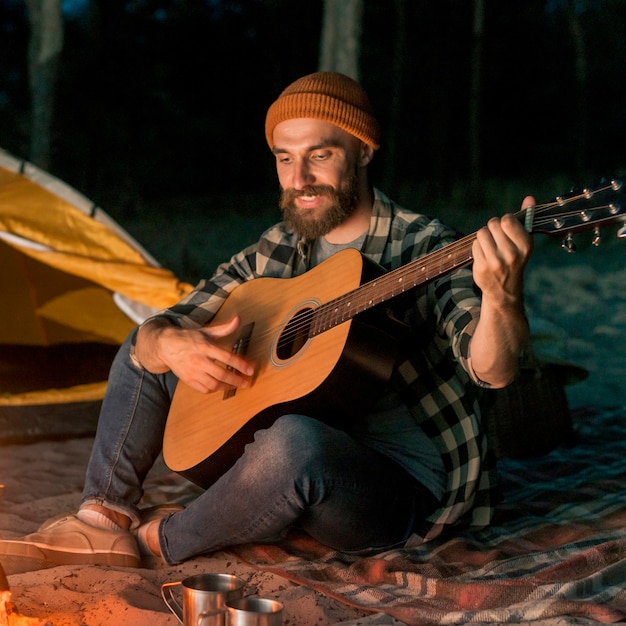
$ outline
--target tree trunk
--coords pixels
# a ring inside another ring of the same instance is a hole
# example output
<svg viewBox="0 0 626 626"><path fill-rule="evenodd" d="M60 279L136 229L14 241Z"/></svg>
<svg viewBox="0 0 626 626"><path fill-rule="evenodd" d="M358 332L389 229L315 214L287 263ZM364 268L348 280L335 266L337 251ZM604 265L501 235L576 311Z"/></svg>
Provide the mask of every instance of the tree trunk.
<svg viewBox="0 0 626 626"><path fill-rule="evenodd" d="M29 80L31 98L30 161L47 170L50 165L52 146L52 125L59 58L63 47L64 30L61 9L61 0L26 0L30 25L30 34L28 52Z"/></svg>
<svg viewBox="0 0 626 626"><path fill-rule="evenodd" d="M362 26L363 0L325 0L320 50L319 67L320 71L333 71L340 72L359 81L359 62Z"/></svg>
<svg viewBox="0 0 626 626"><path fill-rule="evenodd" d="M471 184L474 189L478 187L481 175L481 150L480 113L482 78L482 63L484 16L484 0L474 0L474 12L471 66L471 79L469 105L469 152L470 178Z"/></svg>
<svg viewBox="0 0 626 626"><path fill-rule="evenodd" d="M588 68L587 51L583 28L578 11L580 6L578 2L568 2L568 17L569 27L574 46L575 56L575 68L576 96L574 100L576 104L576 130L574 134L576 138L575 153L575 166L577 170L577 175L580 176L584 170L585 158L587 147L587 98Z"/></svg>
<svg viewBox="0 0 626 626"><path fill-rule="evenodd" d="M396 35L394 40L392 74L392 87L389 102L388 128L386 133L385 148L385 166L383 178L386 189L392 194L398 193L398 186L396 161L398 157L398 142L401 125L400 121L402 112L404 76L405 70L405 61L407 57L407 27L406 0L394 0L396 28Z"/></svg>

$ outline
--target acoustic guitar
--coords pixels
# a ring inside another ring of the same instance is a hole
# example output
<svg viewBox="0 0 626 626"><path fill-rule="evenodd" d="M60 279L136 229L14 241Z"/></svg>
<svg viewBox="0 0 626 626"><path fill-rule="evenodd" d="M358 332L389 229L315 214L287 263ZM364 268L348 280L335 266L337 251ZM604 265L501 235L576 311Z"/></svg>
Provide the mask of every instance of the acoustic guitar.
<svg viewBox="0 0 626 626"><path fill-rule="evenodd" d="M179 382L173 398L166 425L163 452L166 465L203 487L208 487L235 463L256 430L268 426L282 414L299 412L338 424L370 406L390 376L406 341L404 326L394 318L390 305L392 300L453 270L472 263L472 243L477 235L471 234L387 273L355 249L342 250L302 276L286 279L261 277L235 287L211 323L219 324L238 314L241 324L236 334L217 341L227 349L243 354L257 366L248 388L202 394ZM546 204L524 209L516 214L529 232L564 237L563 246L571 252L574 248L572 233L593 229L595 244L599 243L599 228L626 219L622 205L624 192L621 181L612 181L595 188L571 193ZM626 237L626 225L617 234Z"/></svg>

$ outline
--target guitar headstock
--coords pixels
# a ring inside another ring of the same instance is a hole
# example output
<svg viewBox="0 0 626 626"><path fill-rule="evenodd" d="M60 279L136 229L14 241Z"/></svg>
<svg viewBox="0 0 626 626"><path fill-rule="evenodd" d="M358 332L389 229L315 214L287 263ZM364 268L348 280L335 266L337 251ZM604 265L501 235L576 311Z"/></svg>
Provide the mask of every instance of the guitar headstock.
<svg viewBox="0 0 626 626"><path fill-rule="evenodd" d="M553 202L525 209L519 214L530 233L541 233L555 237L563 237L563 247L573 252L575 248L571 236L578 231L594 230L593 244L598 245L600 241L599 232L601 228L615 223L626 222L625 187L621 181L613 180L597 187L574 191L564 196L557 197ZM618 237L626 237L626 224L618 232Z"/></svg>

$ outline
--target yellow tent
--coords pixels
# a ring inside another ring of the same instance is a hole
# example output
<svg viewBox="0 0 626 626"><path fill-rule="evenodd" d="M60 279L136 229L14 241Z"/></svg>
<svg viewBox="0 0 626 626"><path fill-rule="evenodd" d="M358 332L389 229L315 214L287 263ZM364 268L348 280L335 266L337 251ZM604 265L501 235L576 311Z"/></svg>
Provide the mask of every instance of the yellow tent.
<svg viewBox="0 0 626 626"><path fill-rule="evenodd" d="M112 218L82 195L56 178L0 149L0 406L45 405L100 400L104 392L109 365L116 349L133 327L150 313L173 304L192 288L163 267Z"/></svg>

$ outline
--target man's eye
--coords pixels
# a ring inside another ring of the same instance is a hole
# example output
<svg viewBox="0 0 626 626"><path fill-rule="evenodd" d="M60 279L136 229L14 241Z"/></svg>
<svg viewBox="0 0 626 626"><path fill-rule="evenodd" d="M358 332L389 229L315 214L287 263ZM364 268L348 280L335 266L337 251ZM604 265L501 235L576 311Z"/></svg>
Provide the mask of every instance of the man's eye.
<svg viewBox="0 0 626 626"><path fill-rule="evenodd" d="M314 153L311 157L315 160L324 160L328 158L329 156L329 154L325 152L323 153Z"/></svg>

